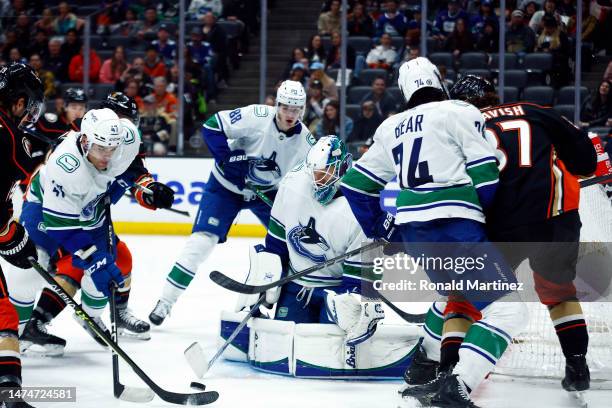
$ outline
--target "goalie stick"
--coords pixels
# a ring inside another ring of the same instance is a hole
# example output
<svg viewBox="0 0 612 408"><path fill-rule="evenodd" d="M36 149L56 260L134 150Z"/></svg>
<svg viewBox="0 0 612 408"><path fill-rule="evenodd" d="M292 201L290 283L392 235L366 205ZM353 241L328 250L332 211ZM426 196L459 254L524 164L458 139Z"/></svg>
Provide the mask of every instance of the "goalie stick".
<svg viewBox="0 0 612 408"><path fill-rule="evenodd" d="M217 400L219 396L218 392L213 391L194 393L178 393L165 390L155 383L129 356L105 331L101 329L81 307L52 277L47 270L42 267L35 258L29 257L30 264L49 285L49 286L69 307L73 309L76 315L87 323L90 328L120 357L130 366L133 370L151 389L156 394L163 400L170 403L180 405L204 405L209 404Z"/></svg>
<svg viewBox="0 0 612 408"><path fill-rule="evenodd" d="M200 343L196 342L192 343L184 352L185 357L190 366L198 378L202 378L211 368L243 328L259 309L259 307L265 302L265 295L262 295L257 302L253 305L248 313L226 340L222 346L217 351L213 357L209 360L206 355Z"/></svg>

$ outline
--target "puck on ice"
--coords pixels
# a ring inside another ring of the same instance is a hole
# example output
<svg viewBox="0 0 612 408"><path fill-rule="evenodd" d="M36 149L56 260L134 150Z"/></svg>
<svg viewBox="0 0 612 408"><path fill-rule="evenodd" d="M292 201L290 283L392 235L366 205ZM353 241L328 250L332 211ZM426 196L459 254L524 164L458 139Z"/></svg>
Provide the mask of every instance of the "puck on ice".
<svg viewBox="0 0 612 408"><path fill-rule="evenodd" d="M193 381L190 383L190 387L194 389L202 390L203 392L206 388L207 387L203 384L198 382Z"/></svg>

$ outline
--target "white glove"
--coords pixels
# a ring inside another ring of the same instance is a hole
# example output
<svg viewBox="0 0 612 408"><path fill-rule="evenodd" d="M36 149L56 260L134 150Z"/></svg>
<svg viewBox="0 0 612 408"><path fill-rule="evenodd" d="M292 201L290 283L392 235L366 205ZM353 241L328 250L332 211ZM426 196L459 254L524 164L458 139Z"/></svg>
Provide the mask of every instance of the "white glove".
<svg viewBox="0 0 612 408"><path fill-rule="evenodd" d="M368 339L374 334L378 322L384 318L384 311L381 303L371 299L363 298L359 294L351 293L338 294L332 291L326 290L326 304L329 317L341 328L346 332L346 344L349 346L354 346Z"/></svg>
<svg viewBox="0 0 612 408"><path fill-rule="evenodd" d="M250 247L249 255L250 259L250 270L245 282L250 285L265 285L276 281L280 279L282 274L282 262L278 255L265 251L263 246ZM254 305L258 300L261 294L255 294L249 295L243 294L239 294L236 306L236 312ZM278 301L280 294L280 286L266 290L265 295L265 301L268 305L272 305Z"/></svg>

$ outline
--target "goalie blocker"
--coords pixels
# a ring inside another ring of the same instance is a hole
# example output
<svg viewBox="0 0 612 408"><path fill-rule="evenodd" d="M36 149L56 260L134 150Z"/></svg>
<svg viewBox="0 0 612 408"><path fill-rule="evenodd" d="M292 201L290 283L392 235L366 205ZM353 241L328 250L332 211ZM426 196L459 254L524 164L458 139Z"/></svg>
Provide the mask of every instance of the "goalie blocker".
<svg viewBox="0 0 612 408"><path fill-rule="evenodd" d="M246 362L255 369L271 373L302 378L357 379L380 379L401 378L411 360L420 335L420 325L391 325L379 324L377 330L373 336L354 346L346 346L346 332L334 324L299 323L261 318L255 318L239 333L223 355L226 360ZM224 311L221 313L220 344L231 334L247 313Z"/></svg>

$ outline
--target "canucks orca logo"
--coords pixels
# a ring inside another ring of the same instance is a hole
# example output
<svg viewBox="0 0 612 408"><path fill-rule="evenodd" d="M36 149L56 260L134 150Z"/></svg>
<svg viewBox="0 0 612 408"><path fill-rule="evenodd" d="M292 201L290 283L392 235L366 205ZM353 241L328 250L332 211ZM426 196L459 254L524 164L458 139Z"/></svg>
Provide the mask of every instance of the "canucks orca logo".
<svg viewBox="0 0 612 408"><path fill-rule="evenodd" d="M277 180L281 178L281 170L276 161L277 154L275 151L267 158L263 157L257 158L249 158L249 169L248 178L258 185L271 185Z"/></svg>
<svg viewBox="0 0 612 408"><path fill-rule="evenodd" d="M330 247L326 241L316 230L315 221L314 217L311 216L306 226L299 225L291 229L287 235L289 242L297 253L311 260L316 263L321 263L326 261L325 251L329 250ZM319 252L319 254L313 253L312 250Z"/></svg>

